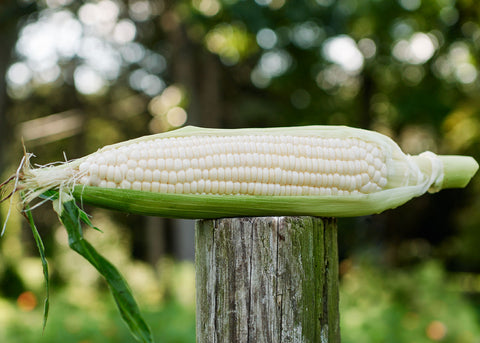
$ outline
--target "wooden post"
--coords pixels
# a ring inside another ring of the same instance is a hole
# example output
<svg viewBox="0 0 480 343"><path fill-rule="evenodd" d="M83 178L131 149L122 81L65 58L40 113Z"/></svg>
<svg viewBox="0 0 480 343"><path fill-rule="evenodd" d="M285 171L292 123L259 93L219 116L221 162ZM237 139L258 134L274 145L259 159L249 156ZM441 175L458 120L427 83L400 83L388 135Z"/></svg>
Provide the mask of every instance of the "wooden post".
<svg viewBox="0 0 480 343"><path fill-rule="evenodd" d="M297 217L246 217L209 220L197 220L196 225L196 315L197 343L237 343L241 342L304 343L309 342L340 343L338 299L338 270L337 227L335 218Z"/></svg>

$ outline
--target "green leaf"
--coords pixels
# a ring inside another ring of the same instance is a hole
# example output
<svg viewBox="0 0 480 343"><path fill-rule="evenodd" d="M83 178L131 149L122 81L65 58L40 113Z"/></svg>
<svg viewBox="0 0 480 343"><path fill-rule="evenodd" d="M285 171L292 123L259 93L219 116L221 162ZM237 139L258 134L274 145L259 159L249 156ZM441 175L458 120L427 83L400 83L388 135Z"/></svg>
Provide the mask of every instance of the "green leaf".
<svg viewBox="0 0 480 343"><path fill-rule="evenodd" d="M149 343L154 341L150 329L142 317L138 306L127 283L116 268L107 260L97 252L91 244L83 238L81 223L85 218L82 214L83 210L79 209L74 200L70 196L61 194L62 203L54 202L54 208L67 231L69 243L70 247L90 262L105 279L108 284L121 315L135 338L141 342Z"/></svg>
<svg viewBox="0 0 480 343"><path fill-rule="evenodd" d="M90 218L88 214L86 212L79 208L79 212L81 221L83 222L90 227L98 231L103 233L103 231L97 227L94 226L90 220Z"/></svg>
<svg viewBox="0 0 480 343"><path fill-rule="evenodd" d="M40 256L42 264L44 277L45 281L46 294L44 303L43 326L43 330L45 330L46 325L48 317L49 309L49 278L48 265L45 254L45 248L43 242L34 222L30 209L26 204L23 213L29 223L37 246Z"/></svg>

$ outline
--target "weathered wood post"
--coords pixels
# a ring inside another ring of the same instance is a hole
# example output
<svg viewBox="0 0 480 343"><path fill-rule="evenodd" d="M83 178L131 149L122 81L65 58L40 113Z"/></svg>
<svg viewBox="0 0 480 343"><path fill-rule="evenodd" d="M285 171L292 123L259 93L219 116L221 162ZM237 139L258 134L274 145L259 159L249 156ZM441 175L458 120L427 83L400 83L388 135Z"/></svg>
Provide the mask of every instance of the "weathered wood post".
<svg viewBox="0 0 480 343"><path fill-rule="evenodd" d="M298 343L315 342L340 343L338 299L338 271L337 226L335 218L301 217L242 217L196 221L196 265L197 343L227 342L231 343L246 342Z"/></svg>

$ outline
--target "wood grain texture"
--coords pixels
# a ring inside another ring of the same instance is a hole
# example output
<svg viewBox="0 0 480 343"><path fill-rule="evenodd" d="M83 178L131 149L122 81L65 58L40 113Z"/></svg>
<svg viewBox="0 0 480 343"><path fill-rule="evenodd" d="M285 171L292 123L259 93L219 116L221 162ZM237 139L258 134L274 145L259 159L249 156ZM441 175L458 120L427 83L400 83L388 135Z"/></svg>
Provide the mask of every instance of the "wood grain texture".
<svg viewBox="0 0 480 343"><path fill-rule="evenodd" d="M336 220L332 218L302 217L247 217L209 220L197 220L196 226L197 343L232 342L272 342L276 343L299 342L340 342L338 302L338 258L336 230Z"/></svg>

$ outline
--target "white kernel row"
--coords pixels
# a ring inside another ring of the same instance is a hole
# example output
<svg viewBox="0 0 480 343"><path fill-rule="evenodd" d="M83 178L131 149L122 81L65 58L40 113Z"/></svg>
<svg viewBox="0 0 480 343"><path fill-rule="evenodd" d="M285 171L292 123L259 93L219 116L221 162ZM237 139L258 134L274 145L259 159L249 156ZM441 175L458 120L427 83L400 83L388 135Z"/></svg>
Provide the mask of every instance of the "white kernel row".
<svg viewBox="0 0 480 343"><path fill-rule="evenodd" d="M156 192L179 193L245 194L272 195L282 194L299 195L316 194L371 193L381 189L387 185L387 170L384 153L374 144L355 139L333 139L327 138L261 135L219 137L218 136L183 137L143 141L92 154L79 167L79 183L87 185L114 188L145 190Z"/></svg>
<svg viewBox="0 0 480 343"><path fill-rule="evenodd" d="M188 159L201 157L226 154L247 153L289 155L303 156L307 158L320 158L334 160L349 160L362 159L369 155L375 158L382 155L381 151L371 143L366 143L360 140L352 139L327 139L307 137L270 136L271 142L261 142L263 136L247 136L215 137L206 136L202 137L181 137L133 143L129 146L124 146L117 149L118 155L112 156L106 153L104 159L109 159L114 163L121 163L129 159L172 158ZM293 143L297 137L300 143ZM280 141L282 137L286 142Z"/></svg>
<svg viewBox="0 0 480 343"><path fill-rule="evenodd" d="M155 170L153 171L138 168L134 171L129 169L125 176L120 178L117 173L112 177L102 178L96 175L85 175L80 179L80 183L95 186L100 186L102 181L110 182L118 186L125 180L131 183L136 181L141 182L156 182L174 185L178 183L190 182L204 180L216 181L249 182L270 184L301 185L309 185L315 187L336 187L343 190L347 190L351 191L362 187L370 183L376 184L381 188L385 186L387 181L377 170L372 178L366 173L354 175L345 175L337 173L327 174L301 172L283 171L278 168L274 170L266 170L262 173L258 173L253 167L250 174L246 168L246 173L243 172L243 168L235 169L229 174L221 173L214 170L210 170L190 169L186 171L172 172Z"/></svg>
<svg viewBox="0 0 480 343"><path fill-rule="evenodd" d="M202 180L189 183L165 184L157 182L141 182L137 181L131 182L124 180L120 185L102 180L98 187L111 188L116 188L156 192L182 194L207 194L230 195L240 194L241 195L259 195L266 196L289 195L293 196L308 195L336 195L361 194L356 190L350 191L340 189L336 187L322 187L296 186L246 182L218 181ZM370 183L364 187L368 193L377 190L379 187Z"/></svg>
<svg viewBox="0 0 480 343"><path fill-rule="evenodd" d="M202 169L217 170L220 172L230 170L237 168L254 168L261 170L279 168L283 170L298 171L302 171L314 173L319 173L323 172L328 173L337 172L341 174L354 175L359 173L368 172L372 177L376 170L383 176L387 174L385 163L377 158L372 160L370 164L365 160L346 161L338 160L334 161L328 160L306 158L302 156L297 158L295 155L285 156L253 154L236 155L221 155L207 156L203 158L183 159L177 158L138 160L129 160L125 163L120 161L116 164L108 164L101 159L95 159L91 158L81 164L79 168L81 173L99 174L100 178L104 179L107 174L111 180L115 174L119 177L124 174L129 170L133 170L140 169L144 170L177 171L194 169Z"/></svg>

